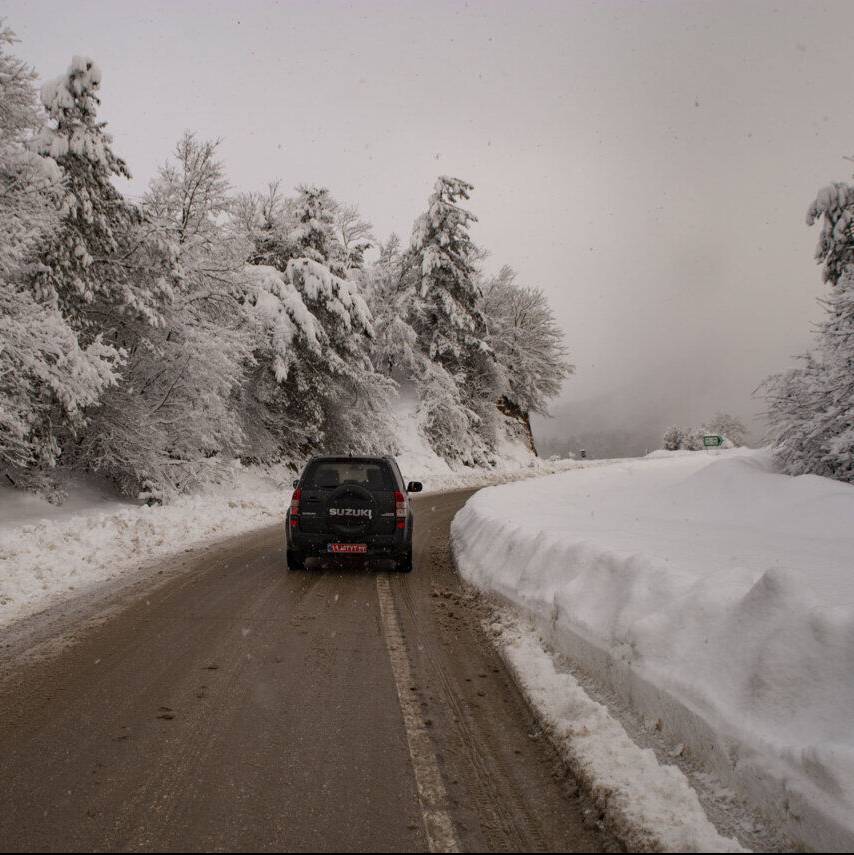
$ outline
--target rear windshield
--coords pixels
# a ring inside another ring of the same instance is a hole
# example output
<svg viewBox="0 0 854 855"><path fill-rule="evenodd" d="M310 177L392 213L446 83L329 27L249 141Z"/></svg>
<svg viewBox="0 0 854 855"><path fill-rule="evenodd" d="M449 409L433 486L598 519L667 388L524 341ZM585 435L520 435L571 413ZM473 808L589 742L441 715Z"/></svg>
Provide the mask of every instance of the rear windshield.
<svg viewBox="0 0 854 855"><path fill-rule="evenodd" d="M310 464L302 480L302 489L332 489L345 484L354 484L375 491L393 491L396 486L388 464L380 461L371 461L344 459L343 460L321 461Z"/></svg>

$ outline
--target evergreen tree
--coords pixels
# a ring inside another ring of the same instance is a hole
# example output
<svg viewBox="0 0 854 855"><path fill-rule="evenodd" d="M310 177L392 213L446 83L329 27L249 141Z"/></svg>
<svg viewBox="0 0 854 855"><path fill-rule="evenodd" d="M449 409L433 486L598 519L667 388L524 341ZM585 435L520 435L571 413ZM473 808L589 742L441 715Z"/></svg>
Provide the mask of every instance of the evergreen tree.
<svg viewBox="0 0 854 855"><path fill-rule="evenodd" d="M284 197L280 190L280 181L270 182L265 193L245 193L237 195L231 207L232 223L236 233L240 235L247 241L249 248L248 260L250 264L272 266L283 270L289 260L295 253L288 241L288 212L291 201Z"/></svg>
<svg viewBox="0 0 854 855"><path fill-rule="evenodd" d="M458 179L443 176L438 179L426 213L419 217L415 224L406 263L418 300L414 307L412 323L430 359L440 363L452 375L465 375L467 369L483 355L491 353L486 337L486 323L479 307L481 296L476 267L478 253L469 234L469 227L477 218L459 204L469 199L472 185Z"/></svg>
<svg viewBox="0 0 854 855"><path fill-rule="evenodd" d="M426 373L419 381L421 427L438 453L442 453L436 443L446 423L466 423L466 432L474 437L472 449L465 454L466 459L478 463L489 463L495 445L498 422L496 402L499 379L493 353L487 341L486 323L480 308L482 294L479 286L477 265L480 255L469 234L469 225L477 219L459 204L469 198L472 186L461 180L443 176L436 181L427 212L416 220L410 246L403 263L403 278L410 292L410 324L417 334L420 347L426 358L442 368L444 373L434 371ZM432 395L445 395L441 408L424 398ZM443 374L456 386L453 395ZM448 420L443 414L452 412L455 416Z"/></svg>
<svg viewBox="0 0 854 855"><path fill-rule="evenodd" d="M62 428L79 429L84 423L85 408L98 400L103 390L117 381L116 367L121 355L115 348L105 346L97 335L82 347L75 332L55 305L38 301L29 288L40 267L33 253L57 227L64 186L62 172L53 159L34 152L27 146L44 126L34 86L35 72L5 50L15 41L14 35L0 20L0 465L9 479L19 485L37 482L34 466L53 466L61 450L58 434Z"/></svg>
<svg viewBox="0 0 854 855"><path fill-rule="evenodd" d="M87 340L105 331L105 340L122 344L119 328L126 319L160 323L162 306L171 298L172 258L138 208L127 203L112 183L112 177L131 177L126 165L112 150L112 140L97 117L101 72L90 58L75 56L66 74L42 86L42 100L51 121L41 131L34 144L35 150L54 159L62 169L67 183L60 228L45 243L40 252L41 265L33 283L38 298L57 305Z"/></svg>
<svg viewBox="0 0 854 855"><path fill-rule="evenodd" d="M336 235L336 213L338 206L329 193L328 189L310 185L300 185L291 213L294 223L287 235L295 258L306 258L325 266L336 276L344 278L347 274L347 268L345 252Z"/></svg>

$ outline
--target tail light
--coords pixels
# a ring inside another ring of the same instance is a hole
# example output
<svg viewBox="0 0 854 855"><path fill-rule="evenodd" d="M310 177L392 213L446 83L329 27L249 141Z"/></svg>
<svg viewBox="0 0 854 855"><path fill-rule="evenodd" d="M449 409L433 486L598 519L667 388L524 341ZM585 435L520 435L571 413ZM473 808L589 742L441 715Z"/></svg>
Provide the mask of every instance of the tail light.
<svg viewBox="0 0 854 855"><path fill-rule="evenodd" d="M395 499L395 507L396 525L397 529L405 529L407 511L407 503L406 496L399 491L395 491L394 495Z"/></svg>
<svg viewBox="0 0 854 855"><path fill-rule="evenodd" d="M301 488L298 487L293 493L290 508L290 523L291 527L296 527L298 523L299 510L301 495Z"/></svg>

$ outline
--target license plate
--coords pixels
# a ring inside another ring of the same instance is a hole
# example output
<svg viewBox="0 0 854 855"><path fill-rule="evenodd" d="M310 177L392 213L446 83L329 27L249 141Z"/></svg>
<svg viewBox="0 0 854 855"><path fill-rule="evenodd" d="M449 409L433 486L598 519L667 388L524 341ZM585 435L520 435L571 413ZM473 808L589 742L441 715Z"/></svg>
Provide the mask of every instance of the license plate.
<svg viewBox="0 0 854 855"><path fill-rule="evenodd" d="M332 543L327 545L329 553L344 554L366 554L368 549L367 544L349 543Z"/></svg>

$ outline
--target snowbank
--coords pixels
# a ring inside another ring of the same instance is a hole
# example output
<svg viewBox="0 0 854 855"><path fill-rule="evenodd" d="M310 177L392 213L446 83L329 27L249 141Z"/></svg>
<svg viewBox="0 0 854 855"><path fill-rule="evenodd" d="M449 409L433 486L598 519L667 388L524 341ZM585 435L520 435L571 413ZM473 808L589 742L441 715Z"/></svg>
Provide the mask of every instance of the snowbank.
<svg viewBox="0 0 854 855"><path fill-rule="evenodd" d="M482 491L472 498L454 521L452 533L460 569L469 580L512 601L533 617L546 640L651 722L658 722L697 758L712 766L720 778L744 793L793 838L820 849L842 850L854 845L854 619L854 488L814 476L789 477L774 473L769 453L742 451L658 455Z"/></svg>
<svg viewBox="0 0 854 855"><path fill-rule="evenodd" d="M153 559L182 551L186 548L271 524L282 518L290 497L290 481L282 482L271 475L237 466L231 483L209 486L204 493L183 497L165 506L135 505L92 489L84 483L69 491L69 499L59 508L23 492L3 491L0 500L0 626L30 614L54 601L142 566Z"/></svg>
<svg viewBox="0 0 854 855"><path fill-rule="evenodd" d="M606 707L591 699L571 674L558 670L536 635L521 625L508 610L503 610L489 628L518 683L530 700L576 778L589 792L606 819L607 825L631 852L746 852L735 840L721 836L706 816L696 793L680 770L672 765L660 765L652 750L635 744L618 721L610 715Z"/></svg>

